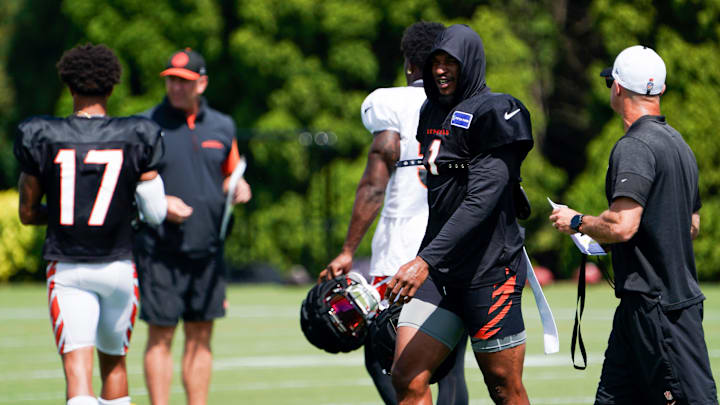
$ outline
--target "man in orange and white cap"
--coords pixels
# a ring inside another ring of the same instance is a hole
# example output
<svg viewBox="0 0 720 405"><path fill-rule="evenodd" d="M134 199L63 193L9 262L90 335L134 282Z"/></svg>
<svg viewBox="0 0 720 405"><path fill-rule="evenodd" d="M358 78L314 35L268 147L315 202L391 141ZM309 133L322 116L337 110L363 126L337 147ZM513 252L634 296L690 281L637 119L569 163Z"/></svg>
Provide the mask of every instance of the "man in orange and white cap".
<svg viewBox="0 0 720 405"><path fill-rule="evenodd" d="M186 49L174 52L161 74L165 79L167 96L161 103L144 113L162 127L165 135L166 153L158 169L166 185L168 208L167 219L158 226L142 225L136 236L135 255L140 280L141 308L140 317L149 324L149 333L144 362L146 381L152 405L168 404L172 374L171 344L178 321L182 319L186 338L182 363L182 378L189 404L206 404L212 365L210 343L214 319L225 316L225 271L223 257L223 238L220 232L227 191L233 189L232 203L246 203L251 197L250 186L241 176L235 185L230 185L231 174L240 161L236 139L236 129L232 118L209 107L202 95L209 82L204 58L194 50Z"/></svg>

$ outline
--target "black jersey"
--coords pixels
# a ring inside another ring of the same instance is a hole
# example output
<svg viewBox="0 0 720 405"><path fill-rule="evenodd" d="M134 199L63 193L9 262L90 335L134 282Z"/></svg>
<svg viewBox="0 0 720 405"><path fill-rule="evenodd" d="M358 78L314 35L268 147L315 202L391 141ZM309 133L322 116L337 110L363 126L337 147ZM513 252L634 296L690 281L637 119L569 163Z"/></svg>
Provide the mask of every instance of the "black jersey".
<svg viewBox="0 0 720 405"><path fill-rule="evenodd" d="M635 121L624 136L616 143L611 154L606 180L606 196L610 205L618 197L630 197L644 208L638 231L628 242L612 244L612 257L615 276L616 294L621 297L625 292L639 292L659 299L665 311L689 306L705 299L698 284L690 230L692 214L702 208L698 188L698 168L694 154L681 135L666 122L665 117L646 115Z"/></svg>
<svg viewBox="0 0 720 405"><path fill-rule="evenodd" d="M142 173L154 170L163 154L162 132L158 126L150 120L139 117L114 118L104 117L86 118L71 116L67 118L34 117L20 123L13 151L23 172L38 177L46 195L48 210L48 224L43 256L46 260L96 262L104 262L132 258L132 236L131 221L135 214L134 197L136 185Z"/></svg>
<svg viewBox="0 0 720 405"><path fill-rule="evenodd" d="M485 83L485 60L482 42L476 33L465 25L454 25L445 30L438 39L425 67L423 79L428 100L421 111L417 136L423 156L423 162L428 172L429 221L419 254L430 266L432 276L442 283L450 285L488 285L506 278L505 268L518 261L524 240L521 229L517 223L512 191L520 180L520 165L533 145L529 112L520 101L509 95L490 92ZM432 73L431 59L437 51L445 51L460 62L461 70L453 101L441 100Z"/></svg>
<svg viewBox="0 0 720 405"><path fill-rule="evenodd" d="M183 111L173 108L166 96L162 103L143 113L161 126L165 134L165 146L166 152L158 166L158 170L164 180L166 193L180 198L193 209L192 215L182 224L177 224L166 221L158 227L142 226L137 235L138 247L142 247L147 252L157 249L170 254L181 253L193 258L198 258L211 256L222 249L223 243L219 236L226 197L223 187L223 181L232 171L232 167L226 166L233 153L235 143L236 128L232 118L210 107L204 98L200 97L198 111L192 122Z"/></svg>

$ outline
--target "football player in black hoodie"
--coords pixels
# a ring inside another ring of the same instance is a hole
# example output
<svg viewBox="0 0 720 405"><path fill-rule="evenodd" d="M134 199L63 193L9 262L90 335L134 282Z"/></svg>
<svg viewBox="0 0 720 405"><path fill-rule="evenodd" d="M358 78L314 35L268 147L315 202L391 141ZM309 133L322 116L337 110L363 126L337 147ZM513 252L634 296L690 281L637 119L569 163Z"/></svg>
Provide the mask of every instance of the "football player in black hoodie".
<svg viewBox="0 0 720 405"><path fill-rule="evenodd" d="M522 289L526 278L526 264L521 257L524 235L516 220L516 211L513 196L520 183L520 165L533 145L529 112L520 101L509 95L491 92L485 81L485 58L483 45L479 35L466 25L452 25L439 36L424 68L424 86L428 99L421 111L417 134L428 175L429 219L424 239L416 258L402 266L389 284L387 294L392 303L395 299L406 304L400 317L392 376L400 404L431 404L432 398L427 384L432 372L452 350L465 328L471 337L473 349L493 401L500 404L529 404L522 377L526 335L520 306Z"/></svg>

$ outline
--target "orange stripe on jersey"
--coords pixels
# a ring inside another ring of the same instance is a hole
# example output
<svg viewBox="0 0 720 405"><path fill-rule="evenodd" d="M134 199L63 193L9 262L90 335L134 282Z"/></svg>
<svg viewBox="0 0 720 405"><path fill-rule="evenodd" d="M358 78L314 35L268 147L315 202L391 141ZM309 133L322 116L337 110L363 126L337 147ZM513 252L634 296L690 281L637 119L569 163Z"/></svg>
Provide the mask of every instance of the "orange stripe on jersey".
<svg viewBox="0 0 720 405"><path fill-rule="evenodd" d="M497 333L501 328L490 330L492 328L506 316L510 309L512 305L512 301L511 299L498 315L480 329L474 336L474 338L482 339L484 340L488 339Z"/></svg>
<svg viewBox="0 0 720 405"><path fill-rule="evenodd" d="M63 354L65 340L63 337L64 323L60 317L59 311L59 307L56 296L53 300L51 307L51 327L54 332L55 341L58 348L60 354Z"/></svg>
<svg viewBox="0 0 720 405"><path fill-rule="evenodd" d="M56 325L57 322L60 315L60 310L58 302L57 297L53 297L50 308L50 312L53 329L55 329Z"/></svg>
<svg viewBox="0 0 720 405"><path fill-rule="evenodd" d="M137 313L137 305L133 304L133 308L132 310L130 323L131 327L134 327L134 325ZM128 338L130 337L130 333L128 333Z"/></svg>
<svg viewBox="0 0 720 405"><path fill-rule="evenodd" d="M493 299L500 295L500 297L489 309L488 313L491 313L497 310L507 299L512 292L513 292L516 285L516 275L507 280L501 287L493 291L492 297Z"/></svg>
<svg viewBox="0 0 720 405"><path fill-rule="evenodd" d="M124 352L126 355L129 349L129 345L134 327L137 311L137 305L134 301L131 313L130 322L130 326L127 328L126 333L126 339L124 343L123 344Z"/></svg>
<svg viewBox="0 0 720 405"><path fill-rule="evenodd" d="M223 174L227 176L231 175L233 171L239 162L240 158L238 150L237 141L233 138L231 149L226 159L222 165L221 169Z"/></svg>
<svg viewBox="0 0 720 405"><path fill-rule="evenodd" d="M498 295L503 294L509 294L513 292L516 284L516 275L515 275L505 281L505 283L499 288L494 291L493 292L492 297L493 299L497 297Z"/></svg>
<svg viewBox="0 0 720 405"><path fill-rule="evenodd" d="M219 141L215 140L206 140L201 143L201 147L205 148L216 149L223 149L224 145Z"/></svg>
<svg viewBox="0 0 720 405"><path fill-rule="evenodd" d="M484 339L488 339L497 333L501 328L491 329L496 325L507 315L512 305L512 300L508 300L516 285L516 275L515 275L508 279L498 288L493 291L492 296L493 299L500 295L499 299L489 308L488 314L493 313L505 304L501 312L479 330L474 336L475 338Z"/></svg>
<svg viewBox="0 0 720 405"><path fill-rule="evenodd" d="M499 309L508 298L510 294L502 294L500 298L491 306L488 312L488 313L492 313Z"/></svg>
<svg viewBox="0 0 720 405"><path fill-rule="evenodd" d="M56 346L60 346L60 341L63 331L64 327L64 323L61 322L57 329L55 334ZM62 355L62 348L59 349L61 349L60 352Z"/></svg>
<svg viewBox="0 0 720 405"><path fill-rule="evenodd" d="M57 262L56 261L52 261L48 267L46 275L46 280L50 280L55 275ZM49 282L48 289L48 302L49 304L52 296L52 293L55 287L55 283L54 280Z"/></svg>
<svg viewBox="0 0 720 405"><path fill-rule="evenodd" d="M500 327L492 330L485 330L485 332L481 334L481 331L486 328L481 329L474 337L475 338L486 340L490 338L500 331Z"/></svg>
<svg viewBox="0 0 720 405"><path fill-rule="evenodd" d="M186 119L189 129L194 130L195 128L195 122L197 117L196 114L189 114L191 115L187 115Z"/></svg>
<svg viewBox="0 0 720 405"><path fill-rule="evenodd" d="M139 288L137 272L135 265L133 263L133 276L134 292L134 296L136 301L139 301L140 297L139 292Z"/></svg>
<svg viewBox="0 0 720 405"><path fill-rule="evenodd" d="M56 261L52 261L49 266L46 275L46 279L47 279L55 275L56 271L56 267L57 263Z"/></svg>
<svg viewBox="0 0 720 405"><path fill-rule="evenodd" d="M123 343L123 349L125 354L127 354L129 347L129 343L131 339L132 332L134 329L134 324L136 319L138 307L137 304L139 300L139 292L138 285L137 270L135 265L133 262L133 272L134 294L134 299L132 305L132 310L130 316L130 324L126 331L126 339Z"/></svg>
<svg viewBox="0 0 720 405"><path fill-rule="evenodd" d="M52 296L52 291L54 290L55 286L55 282L53 281L51 281L48 288L48 302L49 304Z"/></svg>

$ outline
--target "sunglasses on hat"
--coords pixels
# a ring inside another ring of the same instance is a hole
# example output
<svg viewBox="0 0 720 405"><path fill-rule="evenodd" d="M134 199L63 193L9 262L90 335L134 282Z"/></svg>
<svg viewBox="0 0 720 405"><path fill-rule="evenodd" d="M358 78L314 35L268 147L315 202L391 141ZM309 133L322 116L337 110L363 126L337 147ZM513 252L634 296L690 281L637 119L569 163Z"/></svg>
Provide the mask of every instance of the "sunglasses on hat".
<svg viewBox="0 0 720 405"><path fill-rule="evenodd" d="M608 89L612 88L613 83L615 79L611 76L609 77L605 77L606 85Z"/></svg>

